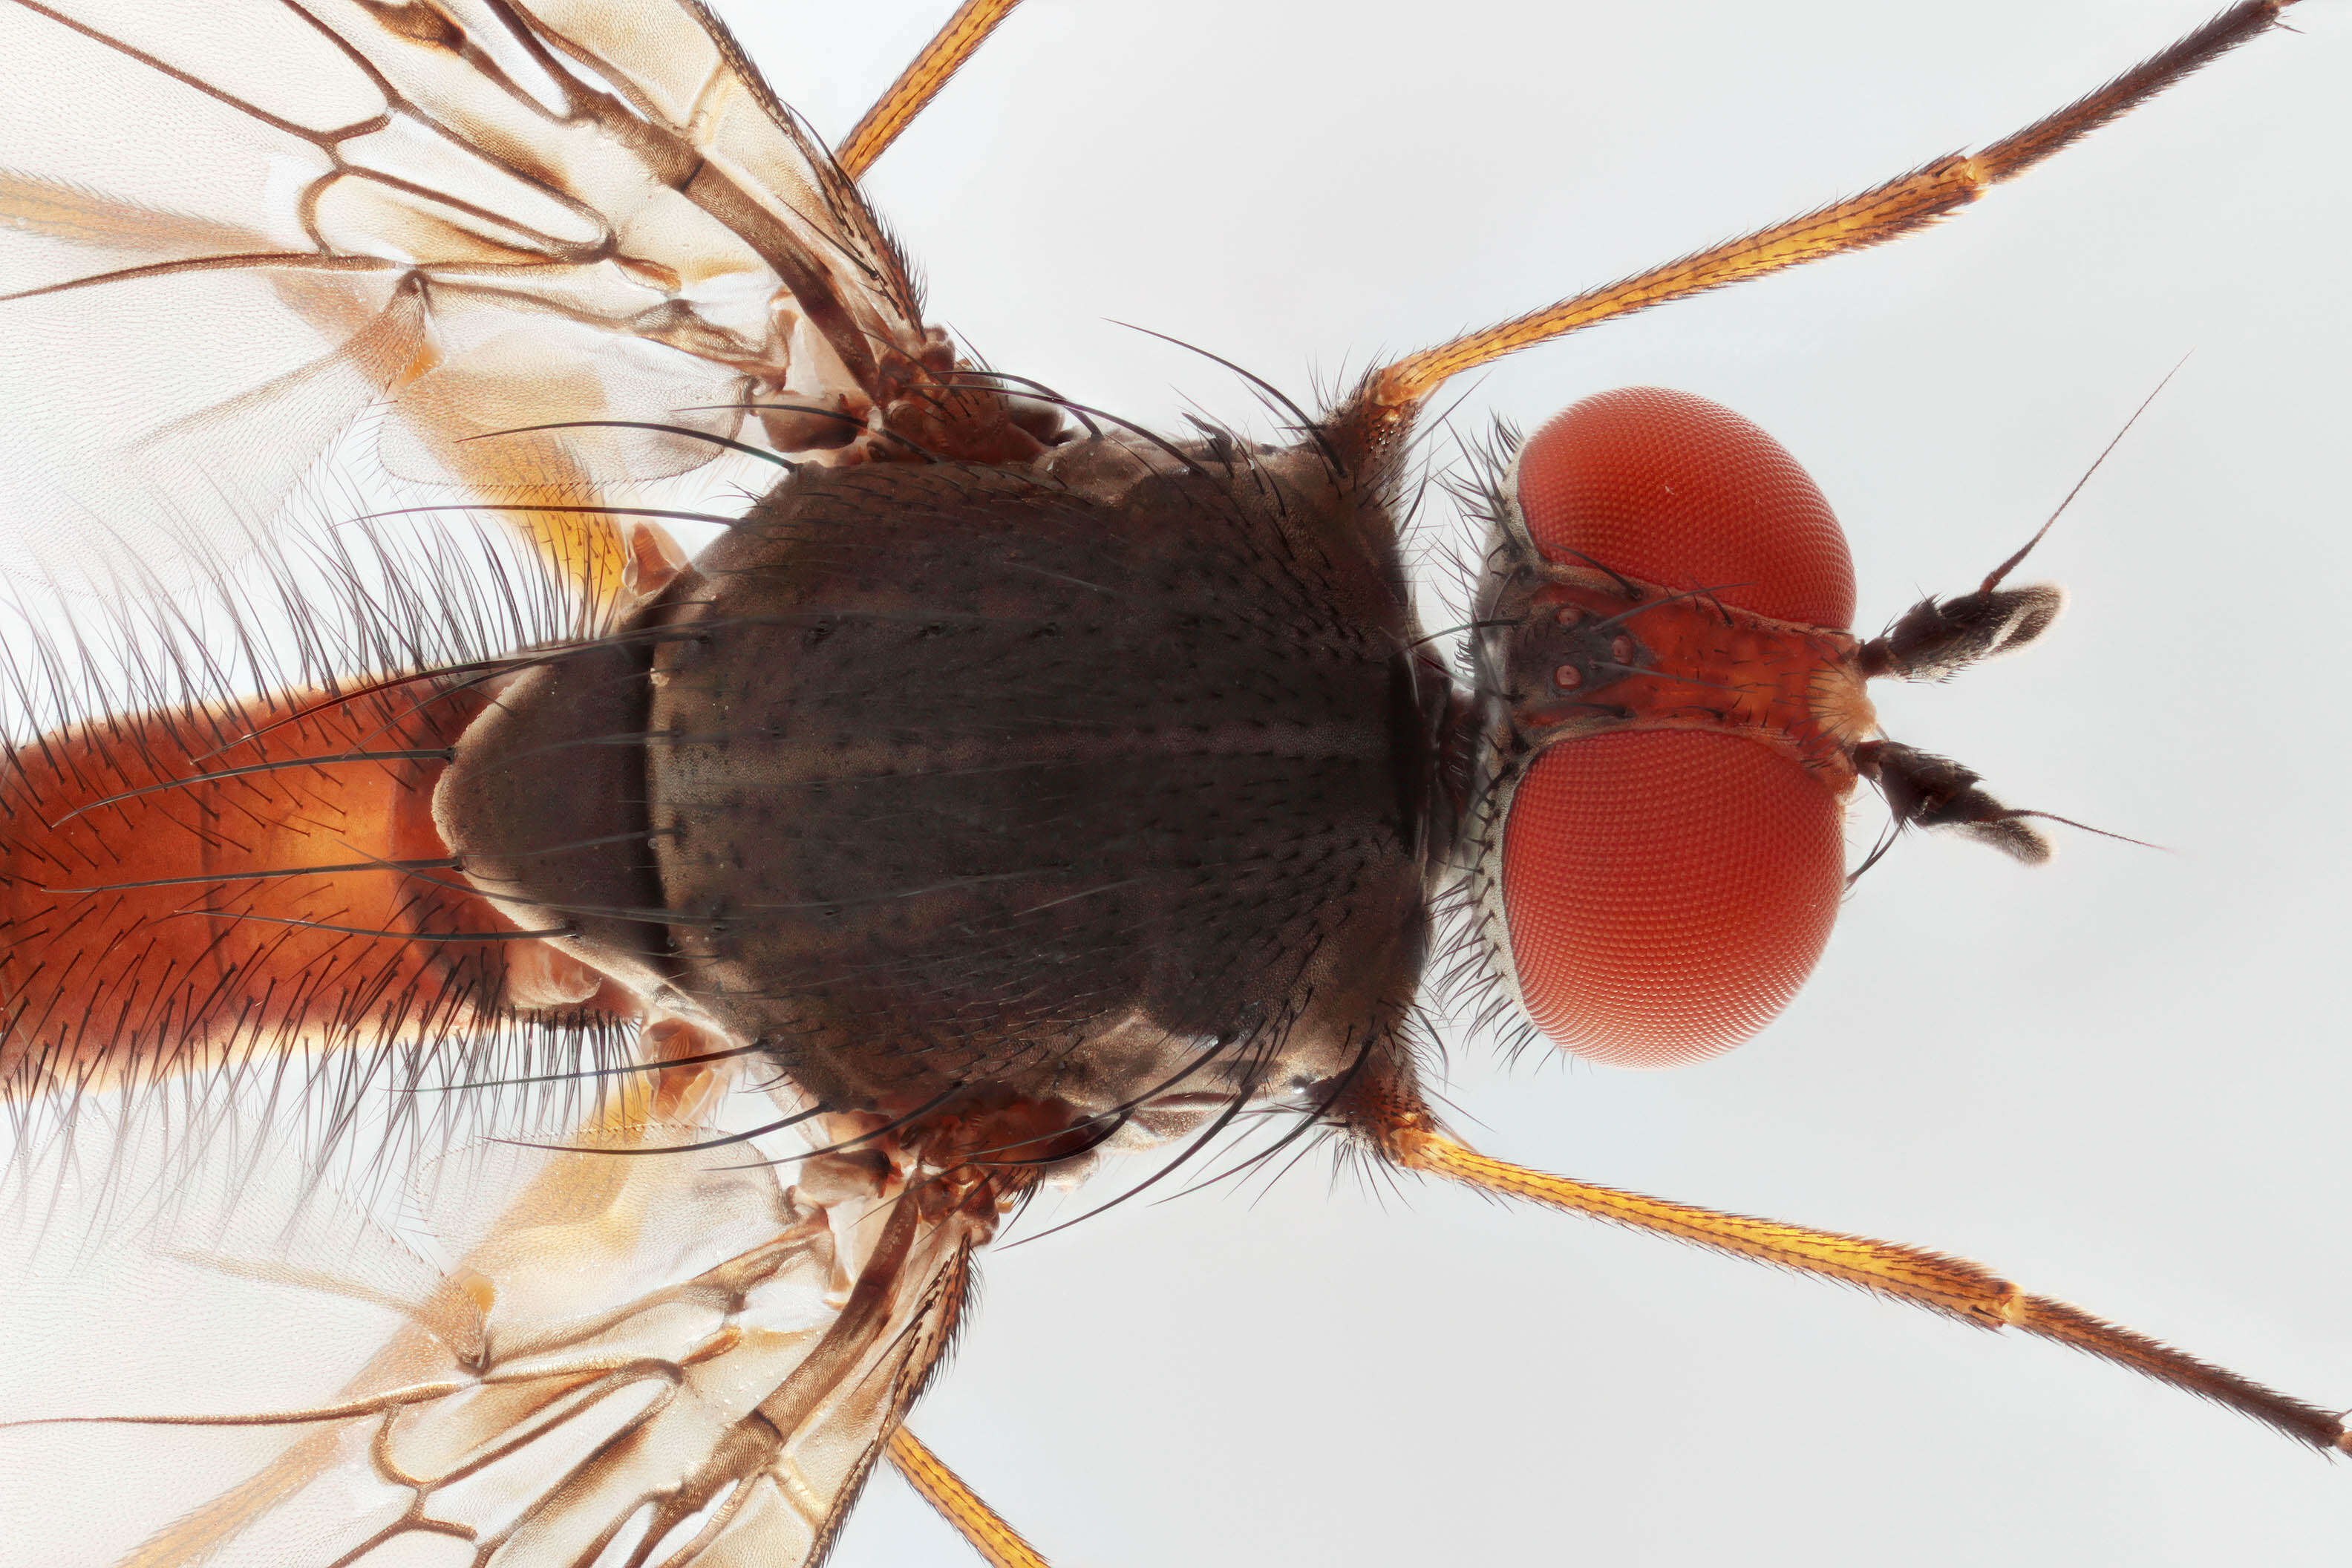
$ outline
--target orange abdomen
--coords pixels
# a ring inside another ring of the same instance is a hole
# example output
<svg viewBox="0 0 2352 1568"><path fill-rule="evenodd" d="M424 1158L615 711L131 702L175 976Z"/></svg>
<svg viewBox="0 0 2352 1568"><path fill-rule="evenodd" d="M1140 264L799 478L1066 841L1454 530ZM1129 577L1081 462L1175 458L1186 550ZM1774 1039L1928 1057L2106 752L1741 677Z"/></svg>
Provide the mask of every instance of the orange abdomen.
<svg viewBox="0 0 2352 1568"><path fill-rule="evenodd" d="M513 940L514 926L463 881L431 821L430 796L450 744L483 705L478 695L412 684L347 699L299 691L268 703L155 711L89 722L18 747L0 768L0 1094L49 1086L110 1088L197 1069L228 1069L293 1047L428 1040L506 1012L509 964L541 943Z"/></svg>

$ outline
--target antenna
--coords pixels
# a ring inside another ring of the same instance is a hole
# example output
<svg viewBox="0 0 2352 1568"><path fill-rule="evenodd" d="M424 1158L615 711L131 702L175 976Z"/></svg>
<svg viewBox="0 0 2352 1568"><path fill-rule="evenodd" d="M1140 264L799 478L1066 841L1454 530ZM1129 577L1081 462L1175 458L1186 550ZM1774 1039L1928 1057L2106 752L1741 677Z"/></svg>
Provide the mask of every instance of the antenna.
<svg viewBox="0 0 2352 1568"><path fill-rule="evenodd" d="M2126 421L2052 513L2027 542L1990 574L1979 585L1979 593L1990 593L2037 546L2099 468L2191 355L2184 353Z"/></svg>

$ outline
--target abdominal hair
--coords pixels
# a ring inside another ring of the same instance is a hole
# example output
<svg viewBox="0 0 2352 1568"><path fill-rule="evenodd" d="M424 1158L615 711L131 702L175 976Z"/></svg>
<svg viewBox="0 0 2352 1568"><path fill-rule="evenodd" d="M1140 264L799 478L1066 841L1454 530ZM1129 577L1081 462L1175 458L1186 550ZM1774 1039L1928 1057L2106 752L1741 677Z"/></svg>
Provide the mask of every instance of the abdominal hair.
<svg viewBox="0 0 2352 1568"><path fill-rule="evenodd" d="M453 512L420 528L368 521L346 497L341 505L297 508L290 521L243 552L191 537L174 564L152 565L124 549L97 552L89 575L69 584L22 575L0 578L0 803L24 810L29 776L56 776L63 731L93 733L110 775L126 775L133 790L102 780L90 790L149 795L188 763L146 750L149 736L164 732L202 768L208 738L227 745L282 717L296 696L316 707L359 701L398 714L494 677L517 662L596 640L586 602L495 519ZM195 1062L172 1044L168 1019L141 1049L103 1063L67 1060L52 1049L0 1050L0 1105L13 1148L0 1179L22 1206L53 1184L120 1184L107 1203L119 1220L154 1219L170 1208L178 1179L199 1163L295 1157L340 1185L400 1180L417 1162L488 1135L576 1124L604 1095L606 1080L581 1070L627 1063L635 1028L605 1016L548 1014L464 1022L474 998L427 984L385 1004L376 1020L298 1042L242 1026ZM94 1149L147 1148L139 1174L92 1167ZM297 805L306 771L297 768L256 781ZM113 1026L106 1017L47 1022L93 1039Z"/></svg>

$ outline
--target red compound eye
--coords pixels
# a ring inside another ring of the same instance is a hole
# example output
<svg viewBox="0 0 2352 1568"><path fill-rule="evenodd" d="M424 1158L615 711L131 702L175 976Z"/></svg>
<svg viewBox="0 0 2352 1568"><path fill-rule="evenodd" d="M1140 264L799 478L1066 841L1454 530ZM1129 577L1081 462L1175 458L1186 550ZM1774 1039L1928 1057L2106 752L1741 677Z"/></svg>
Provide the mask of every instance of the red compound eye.
<svg viewBox="0 0 2352 1568"><path fill-rule="evenodd" d="M1517 499L1532 538L1548 558L1566 562L1587 557L1629 577L1672 588L1717 588L1722 602L1775 618L1842 630L1851 626L1855 595L1852 561L1842 529L1818 487L1783 447L1749 421L1710 400L1670 389L1634 386L1601 394L1572 405L1539 428L1523 446L1517 462Z"/></svg>
<svg viewBox="0 0 2352 1568"><path fill-rule="evenodd" d="M1628 730L1559 744L1538 758L1518 787L1506 828L1501 871L1507 930L1523 997L1534 1022L1555 1044L1588 1058L1626 1067L1662 1068L1704 1059L1736 1046L1768 1023L1800 989L1826 945L1843 892L1843 839L1840 802L1796 760L1750 738L1702 730Z"/></svg>
<svg viewBox="0 0 2352 1568"><path fill-rule="evenodd" d="M1843 805L1837 794L1786 750L1733 729L1643 727L1632 726L1557 744L1536 759L1515 795L1500 856L1505 925L1523 998L1535 1023L1554 1043L1586 1058L1627 1067L1679 1066L1728 1050L1769 1022L1795 994L1824 950L1843 888ZM1850 554L1834 516L1811 479L1771 437L1734 413L1689 394L1634 387L1588 398L1545 426L1521 449L1517 498L1537 546L1557 561L1582 557L1653 585L1715 589L1723 603L1771 618L1842 630L1851 623L1854 595Z"/></svg>

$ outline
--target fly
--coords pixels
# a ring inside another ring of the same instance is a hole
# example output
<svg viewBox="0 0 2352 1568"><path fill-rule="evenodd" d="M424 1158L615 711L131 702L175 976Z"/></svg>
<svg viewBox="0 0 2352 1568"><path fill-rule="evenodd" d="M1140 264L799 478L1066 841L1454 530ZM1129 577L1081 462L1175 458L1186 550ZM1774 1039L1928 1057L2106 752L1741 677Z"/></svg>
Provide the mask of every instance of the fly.
<svg viewBox="0 0 2352 1568"><path fill-rule="evenodd" d="M647 483L697 468L689 451L723 432L678 419L615 418L613 386L582 394L574 416L467 430L453 437L444 416L474 413L533 379L499 378L498 337L466 334L496 306L488 247L540 247L566 266L601 267L593 247L557 255L561 214L496 237L467 217L470 273L404 270L372 257L380 293L334 298L402 351L367 363L396 394L380 447L398 478L461 485L610 604L613 630L481 668L481 660L423 660L433 678L366 694L289 687L275 708L117 720L110 736L54 734L31 787L50 863L79 862L111 880L23 878L30 895L98 900L137 934L197 929L184 959L148 951L165 972L160 984L105 975L137 997L189 994L188 1007L117 1037L19 1034L50 1060L158 1068L136 1048L194 1051L330 1035L358 1015L330 962L372 939L395 942L416 973L384 972L397 1016L366 1018L389 1035L458 1036L523 1015L591 1035L650 1011L656 1045L680 1064L726 1060L782 1069L832 1151L785 1193L775 1238L713 1263L696 1286L731 1333L755 1295L820 1263L843 1279L826 1297L831 1350L798 1363L758 1405L776 1451L695 1461L692 1485L643 1495L642 1551L696 1550L726 1532L805 1522L810 1555L827 1541L863 1469L808 1470L828 1421L880 1438L919 1384L963 1288L964 1247L984 1238L1027 1171L1069 1171L1126 1132L1188 1136L1259 1102L1348 1127L1405 1163L1507 1187L1530 1180L1488 1167L1436 1136L1385 1048L1427 934L1414 910L1435 869L1487 864L1480 938L1537 1025L1565 1044L1628 1024L1542 979L1542 920L1509 909L1517 790L1570 746L1748 747L1833 798L1885 754L1865 705L1812 700L1861 654L1837 595L1810 578L1792 599L1743 600L1746 568L1673 557L1637 563L1558 540L1528 519L1524 465L1495 475L1489 573L1541 578L1548 592L1622 594L1649 621L1622 656L1615 635L1549 668L1576 669L1575 721L1530 710L1531 693L1485 681L1485 706L1456 707L1441 671L1400 654L1420 644L1399 573L1383 559L1393 488L1379 475L1409 412L1480 350L1397 362L1352 398L1300 422L1316 438L1291 451L1078 434L1095 412L960 365L919 323L839 190L813 181L848 237L823 264L742 215L732 170L681 168L675 186L699 213L730 213L801 309L763 321L694 305L646 332L595 299L567 297L547 311L580 331L702 356L799 468L715 550L682 568L658 532L580 520L618 514L610 499L561 500L574 477L621 463ZM1167 803L1086 782L1120 679L1254 697L1248 676L1209 662L1271 626L1312 716L1230 706L1140 775ZM244 780L401 767L379 805L314 799L307 816L340 813L347 861L276 859L232 823ZM614 121L601 87L683 55L594 54L571 24L504 13L511 79L572 124ZM517 1290L486 1261L451 1275L472 1376L517 1377L500 1305ZM437 110L462 23L419 11L370 68L423 70L393 117ZM1036 826L1005 855L988 834L1031 813L1045 823L1126 805L1129 862L1035 852ZM444 1448L465 1419L443 1394L363 1393L335 1417ZM1236 756L1273 770L1232 795L1252 808L1222 857L1179 758L1227 784ZM73 950L39 912L20 913L18 999L58 983ZM966 783L929 800L882 801L880 782L982 777L991 757L1033 742L1017 792ZM320 177L314 210L362 226L384 187L347 171ZM675 1068L654 1081L661 1116L605 1135L690 1123L708 1089ZM1760 659L1802 658L1785 697L1753 710L1696 692L1757 686ZM476 1540L508 1555L557 1550L532 1535L577 1510L537 1509ZM456 1529L436 1511L491 1456L407 1483L431 1531ZM279 965L289 941L324 944L298 985L241 996L236 982ZM1171 591L1159 551L1249 591L1200 605ZM1954 1275L1959 1313L2035 1320L2028 1300ZM1746 1032L1791 991L1700 1026L1709 1049ZM1284 847L1320 880L1253 884L1247 869ZM1732 638L1782 652L1692 652L1709 601ZM451 219L395 195L390 211L411 247ZM901 716L844 729L827 702L887 698ZM666 286L687 274L663 259L625 250L624 269ZM645 762L610 786L614 737L641 737ZM1624 908L1664 885L1646 875L1604 889L1602 905ZM140 800L194 806L210 826L133 815ZM876 824L912 820L981 831L876 837ZM1297 818L1298 779L1326 770L1318 816ZM657 121L674 82L638 84L635 110ZM335 158L374 132L308 128ZM1086 625L1094 659L1037 650ZM179 826L113 843L98 819ZM590 1344L575 1335L545 1342L584 1373ZM1625 691L1671 664L1678 695ZM332 875L282 908L267 886ZM1439 807L1465 801L1487 814L1476 836ZM1575 848L1588 830L1547 827L1528 841ZM1239 724L1281 742L1203 746ZM388 907L365 907L367 878L394 876ZM42 1017L71 1017L80 991L57 990ZM140 908L202 884L201 907ZM351 255L345 232L320 223L323 254ZM1763 928L1780 931L1789 898L1766 897ZM670 1428L622 1412L632 1442ZM761 634L790 628L786 657L767 654ZM635 1384L592 1386L599 1411ZM1607 961L1563 961L1572 978L1606 971ZM192 964L225 984L190 992Z"/></svg>

